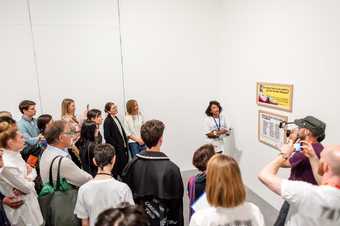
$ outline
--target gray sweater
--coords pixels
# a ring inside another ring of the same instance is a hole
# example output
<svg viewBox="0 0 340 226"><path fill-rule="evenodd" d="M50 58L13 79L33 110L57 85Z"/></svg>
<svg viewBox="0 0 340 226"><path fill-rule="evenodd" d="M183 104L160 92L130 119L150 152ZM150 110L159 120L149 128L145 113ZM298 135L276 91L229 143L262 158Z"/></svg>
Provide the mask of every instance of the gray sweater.
<svg viewBox="0 0 340 226"><path fill-rule="evenodd" d="M75 186L79 187L88 181L92 179L92 176L83 170L78 167L70 158L68 153L64 150L49 145L43 153L41 157L39 165L40 167L40 171L42 182L44 183L48 182L49 178L49 173L50 165L53 159L57 156L62 156L64 157L61 163L60 170L60 178L64 178L71 184ZM53 165L52 170L52 177L54 182L56 181L57 175L58 164L58 160L56 160Z"/></svg>

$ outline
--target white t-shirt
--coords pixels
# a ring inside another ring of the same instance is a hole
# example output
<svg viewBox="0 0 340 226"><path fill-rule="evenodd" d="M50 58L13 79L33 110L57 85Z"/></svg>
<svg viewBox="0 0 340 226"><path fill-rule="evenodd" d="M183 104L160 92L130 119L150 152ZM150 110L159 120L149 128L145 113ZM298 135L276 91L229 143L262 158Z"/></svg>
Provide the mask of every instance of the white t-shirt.
<svg viewBox="0 0 340 226"><path fill-rule="evenodd" d="M334 187L328 186L316 186L305 182L299 181L295 181L283 180L281 187L281 193L283 198L289 202L290 207L286 222L286 226L340 226L340 190Z"/></svg>
<svg viewBox="0 0 340 226"><path fill-rule="evenodd" d="M140 132L142 124L144 123L144 119L142 114L140 113L137 115L128 115L130 114L125 115L124 120L124 128L127 136L129 136L133 135L138 137L142 137L141 136ZM134 140L130 139L129 138L129 143L131 143L135 142Z"/></svg>
<svg viewBox="0 0 340 226"><path fill-rule="evenodd" d="M204 121L204 134L207 139L207 142L213 144L216 152L224 152L224 142L223 137L224 139L225 135L221 135L220 137L216 138L209 138L205 135L215 130L222 129L228 129L225 117L224 117L221 113L219 118L214 118L210 116L209 117L207 116Z"/></svg>
<svg viewBox="0 0 340 226"><path fill-rule="evenodd" d="M199 210L193 214L190 222L190 226L264 226L264 220L263 216L261 212L257 206L249 202L246 202L241 205L233 208L220 208L210 207L205 209Z"/></svg>
<svg viewBox="0 0 340 226"><path fill-rule="evenodd" d="M76 204L75 208L74 213L80 219L85 219L90 218L90 226L93 226L95 223L98 215L103 211L110 208L114 208L122 202L127 202L134 205L132 194L130 188L124 183L118 181L113 178L112 179L100 180L92 180L81 186L79 190Z"/></svg>

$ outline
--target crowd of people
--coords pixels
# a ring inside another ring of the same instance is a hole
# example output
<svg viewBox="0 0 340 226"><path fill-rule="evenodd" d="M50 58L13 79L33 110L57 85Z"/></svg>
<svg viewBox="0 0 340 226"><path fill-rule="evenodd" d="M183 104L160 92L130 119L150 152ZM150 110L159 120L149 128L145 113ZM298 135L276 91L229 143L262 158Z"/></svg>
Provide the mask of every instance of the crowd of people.
<svg viewBox="0 0 340 226"><path fill-rule="evenodd" d="M199 173L190 177L185 190L179 167L162 151L165 126L163 122L156 120L144 120L136 100L129 100L126 104L126 114L122 120L119 119L117 105L111 101L105 104L104 111L107 115L104 120L100 109L87 109L84 117L76 117L76 106L74 100L67 98L61 102L61 119L54 119L50 114L43 114L36 119L36 103L29 100L22 101L18 107L23 116L16 122L9 111L0 112L0 209L0 225L29 226L51 225L114 226L184 226L183 205L183 197L186 192L190 201L189 212L190 226L262 226L266 224L260 209L254 204L246 201L246 190L238 163L230 156L225 154L224 139L230 132L223 114L221 105L216 101L211 101L206 109L205 132L207 142L194 152L192 161ZM280 154L257 175L262 183L285 200L275 225L318 225L331 226L340 225L340 145L326 146L321 144L325 136L326 124L311 115L293 122L296 128L287 133L288 143L282 146ZM280 168L291 168L290 179L282 179L277 174ZM206 203L205 207L195 208L197 202ZM103 136L100 128L103 123Z"/></svg>

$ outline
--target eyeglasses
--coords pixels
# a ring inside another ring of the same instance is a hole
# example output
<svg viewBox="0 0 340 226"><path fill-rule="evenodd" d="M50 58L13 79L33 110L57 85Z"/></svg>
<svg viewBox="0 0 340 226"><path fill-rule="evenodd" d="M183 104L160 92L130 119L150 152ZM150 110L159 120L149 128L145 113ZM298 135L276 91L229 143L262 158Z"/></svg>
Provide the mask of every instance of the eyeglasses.
<svg viewBox="0 0 340 226"><path fill-rule="evenodd" d="M70 131L68 132L64 132L64 134L69 136L73 136L77 134L79 134L79 132L75 131Z"/></svg>

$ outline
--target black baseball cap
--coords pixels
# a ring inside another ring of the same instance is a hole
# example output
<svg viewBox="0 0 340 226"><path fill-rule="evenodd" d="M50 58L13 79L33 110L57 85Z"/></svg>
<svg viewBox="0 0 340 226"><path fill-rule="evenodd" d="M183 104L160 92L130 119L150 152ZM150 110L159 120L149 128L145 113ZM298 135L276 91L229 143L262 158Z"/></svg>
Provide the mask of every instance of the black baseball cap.
<svg viewBox="0 0 340 226"><path fill-rule="evenodd" d="M320 142L325 138L325 134L326 124L322 121L318 119L313 116L305 116L307 117L301 119L297 119L293 122L300 128L305 128L309 130L313 133L313 135L319 138L321 138L321 140L318 139L319 143Z"/></svg>

